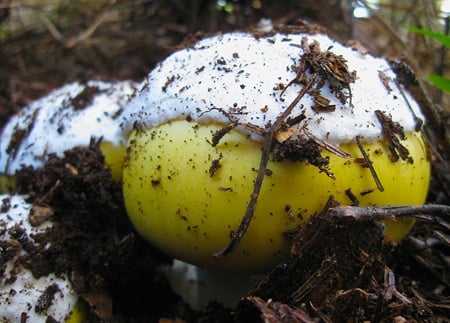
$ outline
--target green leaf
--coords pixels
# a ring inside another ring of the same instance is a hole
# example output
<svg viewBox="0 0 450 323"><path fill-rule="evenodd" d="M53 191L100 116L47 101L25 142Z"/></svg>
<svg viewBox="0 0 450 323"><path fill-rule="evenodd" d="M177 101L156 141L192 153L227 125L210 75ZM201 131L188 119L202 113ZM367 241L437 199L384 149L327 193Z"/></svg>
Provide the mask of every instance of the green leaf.
<svg viewBox="0 0 450 323"><path fill-rule="evenodd" d="M441 76L435 75L434 76L433 74L428 76L428 81L432 84L440 89L449 93L450 93L450 79Z"/></svg>
<svg viewBox="0 0 450 323"><path fill-rule="evenodd" d="M450 36L446 35L442 33L436 32L426 29L419 28L411 26L404 26L404 28L411 32L417 33L425 36L430 37L438 41L443 45L448 48L450 48Z"/></svg>

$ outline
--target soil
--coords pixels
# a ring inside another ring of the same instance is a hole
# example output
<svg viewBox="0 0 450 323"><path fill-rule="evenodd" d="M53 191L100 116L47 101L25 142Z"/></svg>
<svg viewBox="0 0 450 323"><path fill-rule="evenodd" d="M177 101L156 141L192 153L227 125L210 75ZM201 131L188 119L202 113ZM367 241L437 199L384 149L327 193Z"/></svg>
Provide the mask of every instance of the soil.
<svg viewBox="0 0 450 323"><path fill-rule="evenodd" d="M406 322L447 322L450 316L449 237L448 213L441 212L432 217L426 214L418 216L416 225L408 237L397 245L385 241L380 226L372 219L359 220L353 217L334 218L327 207L298 232L291 232L292 246L290 258L265 275L234 309L214 302L201 310L194 310L172 290L166 277L158 268L173 261L150 246L137 235L128 220L122 201L120 185L112 180L110 172L103 167L103 157L95 141L90 146L67 151L64 158L51 157L42 170L23 169L17 177L17 192L30 194L30 203L51 210L56 224L46 238L52 247L32 254L28 262L36 277L51 272L77 272L71 280L86 304L89 321L95 322L335 322L385 321ZM196 7L176 0L144 2L129 9L126 21L100 27L94 36L103 42L80 42L76 44L58 41L47 31L28 31L1 42L0 91L0 128L12 113L56 87L70 81L131 79L140 80L184 39L198 32L209 33L247 28L266 16L280 22L294 24L299 17L324 25L335 38L347 39L350 30L346 13L339 7L322 11L325 1L268 1L259 9L251 6L253 2L235 1L233 14L228 14L215 8L214 2L194 1ZM432 184L427 202L450 205L448 165L448 147L445 143L445 120L421 92L416 80L410 78L408 83L421 97L432 124L427 130L435 159ZM67 34L76 35L87 26L77 25L63 30ZM440 242L429 246L424 242L431 238ZM330 199L328 207L336 206Z"/></svg>

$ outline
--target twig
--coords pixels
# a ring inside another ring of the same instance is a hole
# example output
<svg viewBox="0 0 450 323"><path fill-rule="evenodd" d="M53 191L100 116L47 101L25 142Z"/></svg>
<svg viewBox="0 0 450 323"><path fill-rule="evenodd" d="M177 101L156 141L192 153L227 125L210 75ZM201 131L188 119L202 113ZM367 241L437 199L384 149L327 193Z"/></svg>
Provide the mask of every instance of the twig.
<svg viewBox="0 0 450 323"><path fill-rule="evenodd" d="M384 191L384 188L374 168L372 163L364 149L360 141L360 140L359 136L356 136L356 141L359 148L366 162L369 169L376 184L379 191L382 192Z"/></svg>
<svg viewBox="0 0 450 323"><path fill-rule="evenodd" d="M396 285L396 281L394 272L389 268L385 267L384 278L384 284L385 288L384 295L384 299L390 301L394 295L397 299L398 299L403 303L408 305L412 304L412 301L410 300L404 295L397 290Z"/></svg>
<svg viewBox="0 0 450 323"><path fill-rule="evenodd" d="M43 23L53 37L54 38L58 41L62 43L64 42L64 37L59 31L56 27L46 15L40 14L38 16L39 20Z"/></svg>
<svg viewBox="0 0 450 323"><path fill-rule="evenodd" d="M65 47L67 48L71 48L75 46L79 43L84 41L93 35L96 30L106 21L111 20L113 20L113 16L112 12L108 11L103 13L96 18L90 27L78 34L77 36L69 38L65 43Z"/></svg>
<svg viewBox="0 0 450 323"><path fill-rule="evenodd" d="M310 90L316 79L317 74L314 74L306 85L300 91L297 96L283 112L278 116L273 124L265 131L264 138L264 144L258 172L252 193L244 215L236 233L235 233L230 242L225 248L213 254L214 258L222 257L228 254L238 247L242 238L245 234L253 217L254 211L266 171L275 132L279 130L285 120L291 113L294 108L306 93Z"/></svg>
<svg viewBox="0 0 450 323"><path fill-rule="evenodd" d="M335 255L326 259L322 262L320 268L313 273L304 281L302 285L297 288L291 295L292 300L297 303L301 303L301 302L305 301L305 296L311 293L312 289L313 290L328 277L333 270L336 270L336 264L337 262Z"/></svg>
<svg viewBox="0 0 450 323"><path fill-rule="evenodd" d="M274 123L271 127L271 130L274 132L278 131L281 128L282 124L287 118L291 113L294 108L300 101L303 97L312 87L317 77L317 73L313 74L310 80L301 90L297 96L290 104L277 118Z"/></svg>
<svg viewBox="0 0 450 323"><path fill-rule="evenodd" d="M53 37L54 38L61 43L67 48L71 48L75 46L79 43L84 41L93 35L96 30L106 21L114 19L114 14L110 11L103 13L96 18L90 27L85 30L81 32L76 36L66 39L51 21L48 17L42 14L38 16L40 20L44 25Z"/></svg>
<svg viewBox="0 0 450 323"><path fill-rule="evenodd" d="M257 200L263 181L267 167L270 151L272 146L273 132L270 130L266 132L264 144L257 177L245 214L240 224L236 233L232 238L230 242L224 249L213 254L215 258L221 257L233 251L239 244L242 238L246 232L249 226L252 219Z"/></svg>
<svg viewBox="0 0 450 323"><path fill-rule="evenodd" d="M450 206L446 205L438 205L428 204L430 205L408 206L375 207L340 206L328 209L328 212L331 216L339 218L351 217L357 220L383 220L392 219L393 217L402 218L414 217L418 214L439 214L446 217L450 217Z"/></svg>
<svg viewBox="0 0 450 323"><path fill-rule="evenodd" d="M335 146L334 146L327 142L318 138L315 136L305 128L303 128L302 131L306 137L307 137L312 140L322 148L323 148L339 157L348 159L353 157L350 154L342 150Z"/></svg>
<svg viewBox="0 0 450 323"><path fill-rule="evenodd" d="M421 118L418 117L411 105L403 89L399 83L399 82L396 78L394 81L397 87L406 103L408 107L408 108L413 116L413 118L415 122L415 131L420 131L424 122Z"/></svg>

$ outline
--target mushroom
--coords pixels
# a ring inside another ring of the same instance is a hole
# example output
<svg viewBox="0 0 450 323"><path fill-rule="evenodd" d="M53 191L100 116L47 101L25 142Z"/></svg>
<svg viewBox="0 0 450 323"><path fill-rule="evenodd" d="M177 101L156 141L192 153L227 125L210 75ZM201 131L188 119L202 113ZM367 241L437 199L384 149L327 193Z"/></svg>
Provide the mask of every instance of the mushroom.
<svg viewBox="0 0 450 323"><path fill-rule="evenodd" d="M343 205L382 206L423 204L427 193L430 167L419 123L424 119L418 104L401 84L387 61L345 46L320 33L308 33L284 27L267 33L235 32L207 37L178 50L156 66L127 105L121 118L125 137L129 137L123 172L123 192L127 212L136 230L152 244L174 258L205 268L222 271L253 273L267 271L289 254L289 243L285 233L295 230L323 208L330 196ZM413 225L413 220L385 221L387 238L400 240Z"/></svg>
<svg viewBox="0 0 450 323"><path fill-rule="evenodd" d="M37 277L30 268L25 265L27 257L38 248L45 248L45 241L39 240L54 225L48 218L51 214L50 210L37 209L30 204L26 202L26 196L20 195L5 195L0 195L1 204L0 219L0 245L2 264L0 276L0 320L8 322L20 322L25 321L40 322L49 321L82 322L84 316L81 303L78 302L78 296L67 274L44 274Z"/></svg>
<svg viewBox="0 0 450 323"><path fill-rule="evenodd" d="M85 84L77 83L67 84L44 97L33 102L11 118L4 128L0 140L0 171L2 178L1 191L6 191L6 185L14 175L23 166L30 166L34 168L41 168L47 159L48 155L53 153L61 157L65 151L76 146L88 146L92 139L101 140L100 147L105 155L105 164L112 169L113 178L120 180L125 141L121 134L118 117L129 98L134 93L136 83L129 81L123 81L111 83L96 81L90 81Z"/></svg>

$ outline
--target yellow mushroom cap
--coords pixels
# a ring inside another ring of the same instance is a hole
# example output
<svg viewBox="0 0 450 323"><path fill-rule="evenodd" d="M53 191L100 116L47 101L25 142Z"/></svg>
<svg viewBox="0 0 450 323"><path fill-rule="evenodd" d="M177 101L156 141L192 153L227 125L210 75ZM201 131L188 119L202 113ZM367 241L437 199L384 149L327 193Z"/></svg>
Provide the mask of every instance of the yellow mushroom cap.
<svg viewBox="0 0 450 323"><path fill-rule="evenodd" d="M342 45L323 35L272 33L256 36L250 33L231 33L206 38L171 55L151 72L138 93L124 109L124 131L130 135L123 175L123 190L127 211L137 231L149 241L173 257L201 266L219 270L253 272L268 270L288 254L289 243L283 234L297 228L313 214L320 211L331 195L342 204L379 205L422 204L428 191L429 169L424 142L417 128L418 120L423 118L418 105L397 80L395 74L386 61ZM267 169L248 230L235 250L223 257L216 258L212 255L227 246L236 232L250 200L261 159L261 152L266 135L282 113L292 108L275 132ZM411 220L387 224L387 236L399 240L412 226ZM303 96L298 96L309 85Z"/></svg>

